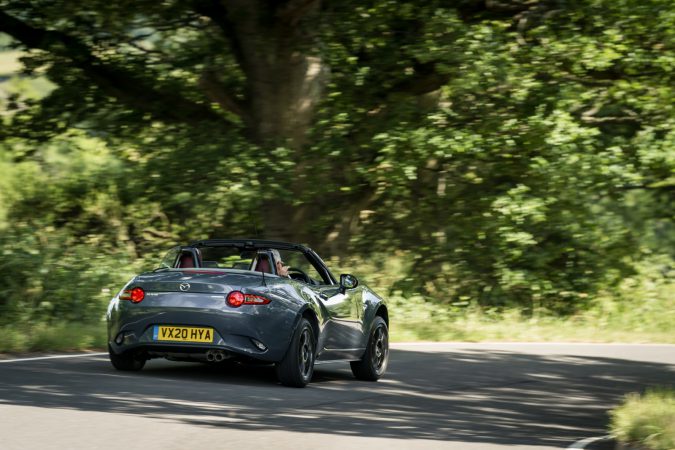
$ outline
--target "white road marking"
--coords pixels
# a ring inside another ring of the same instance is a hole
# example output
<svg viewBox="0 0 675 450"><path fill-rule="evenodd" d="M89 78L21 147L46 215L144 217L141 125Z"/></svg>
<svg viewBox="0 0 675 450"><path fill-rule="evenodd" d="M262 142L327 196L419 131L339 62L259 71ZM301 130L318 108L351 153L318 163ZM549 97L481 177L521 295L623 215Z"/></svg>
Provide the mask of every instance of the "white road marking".
<svg viewBox="0 0 675 450"><path fill-rule="evenodd" d="M77 354L61 355L57 355L38 357L20 358L0 360L0 363L7 363L18 362L33 361L55 359L75 358L82 357L91 357L107 355L109 354L106 352L98 352L94 353Z"/></svg>
<svg viewBox="0 0 675 450"><path fill-rule="evenodd" d="M394 347L399 346L430 346L445 345L486 346L502 345L507 346L516 345L521 346L525 345L540 346L557 346L561 345L570 346L639 346L662 347L675 347L675 344L661 343L631 343L611 342L607 343L603 342L554 342L550 341L540 342L495 341L466 342L458 341L422 341L420 342L390 342L390 346Z"/></svg>
<svg viewBox="0 0 675 450"><path fill-rule="evenodd" d="M584 449L589 445L595 442L603 440L612 438L612 436L608 435L603 436L587 438L577 441L568 447L566 448L569 449Z"/></svg>

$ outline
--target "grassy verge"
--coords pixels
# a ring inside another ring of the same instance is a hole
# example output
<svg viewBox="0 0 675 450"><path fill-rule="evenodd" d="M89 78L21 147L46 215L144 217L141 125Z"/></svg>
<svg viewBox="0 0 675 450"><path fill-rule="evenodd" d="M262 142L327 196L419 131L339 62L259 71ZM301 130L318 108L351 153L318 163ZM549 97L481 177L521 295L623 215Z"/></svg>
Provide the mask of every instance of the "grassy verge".
<svg viewBox="0 0 675 450"><path fill-rule="evenodd" d="M645 269L645 273L624 280L621 285L610 291L602 292L588 304L586 308L571 316L562 317L540 310L528 315L518 308L482 308L470 305L462 307L443 305L421 296L410 296L395 295L390 297L390 309L392 341L428 340L433 341L536 341L654 343L675 343L675 276L661 277L652 270Z"/></svg>
<svg viewBox="0 0 675 450"><path fill-rule="evenodd" d="M594 294L573 316L559 316L541 307L532 312L516 307L479 307L475 299L465 298L461 304L444 302L442 291L434 296L398 291L386 294L401 281L401 274L406 273L404 259L393 257L388 259L384 268L365 261L329 261L335 273L354 273L362 278L367 285L389 299L391 341L536 341L650 343L675 343L675 271L670 259L663 260L658 258L640 263L631 277L624 278L620 283Z"/></svg>
<svg viewBox="0 0 675 450"><path fill-rule="evenodd" d="M65 323L56 325L42 324L37 324L18 326L6 326L0 327L0 353L14 353L48 351L63 351L105 348L107 335L104 323L85 324L73 323Z"/></svg>
<svg viewBox="0 0 675 450"><path fill-rule="evenodd" d="M599 327L591 323L553 318L531 319L511 319L495 321L486 320L480 315L473 315L461 320L445 324L438 323L407 321L403 323L393 323L391 333L391 342L430 341L454 341L477 342L491 341L512 342L577 342L600 343L666 343L675 344L674 332L654 330L627 330L610 327Z"/></svg>
<svg viewBox="0 0 675 450"><path fill-rule="evenodd" d="M395 299L390 303L391 337L392 342L419 341L463 341L470 342L495 341L544 342L548 341L567 342L675 343L675 321L668 321L669 313L663 313L661 318L642 322L622 314L607 317L589 313L568 318L550 316L526 317L518 310L514 309L499 312L474 309L446 309L414 299ZM103 322L89 324L69 323L55 325L41 324L0 327L0 353L13 353L47 351L62 351L106 348L106 330Z"/></svg>
<svg viewBox="0 0 675 450"><path fill-rule="evenodd" d="M649 390L643 395L634 393L627 396L623 404L616 408L612 413L611 431L620 441L629 444L636 444L649 450L675 450L675 389L671 388Z"/></svg>
<svg viewBox="0 0 675 450"><path fill-rule="evenodd" d="M421 296L396 294L388 296L391 341L465 341L469 342L496 341L620 342L625 343L675 343L675 281L653 283L645 276L644 281L628 283L620 291L598 296L587 309L569 317L560 317L541 311L533 315L529 315L516 308L481 308L469 305L461 307L441 304ZM106 342L105 322L98 321L94 323L60 323L53 325L38 322L22 325L0 325L0 353L14 353L36 351L54 351L105 348ZM386 292L386 288L374 286L378 292Z"/></svg>
<svg viewBox="0 0 675 450"><path fill-rule="evenodd" d="M546 314L526 315L518 308L495 310L472 308L447 308L414 297L406 299L391 299L391 341L466 341L470 342L491 341L519 341L602 342L643 343L675 343L675 307L670 300L643 310L637 307L611 305L611 311L604 307L597 307L570 317L560 317Z"/></svg>

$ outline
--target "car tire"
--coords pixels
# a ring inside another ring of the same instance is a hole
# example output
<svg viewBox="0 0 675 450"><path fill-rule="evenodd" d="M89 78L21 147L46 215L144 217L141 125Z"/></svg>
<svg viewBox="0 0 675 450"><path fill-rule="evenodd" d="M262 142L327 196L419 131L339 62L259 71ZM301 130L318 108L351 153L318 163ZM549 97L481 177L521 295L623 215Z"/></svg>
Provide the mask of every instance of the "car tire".
<svg viewBox="0 0 675 450"><path fill-rule="evenodd" d="M385 373L388 363L389 349L388 332L388 328L386 323L382 317L376 316L372 323L367 346L365 353L359 361L352 361L350 364L353 375L359 380L372 381L376 381Z"/></svg>
<svg viewBox="0 0 675 450"><path fill-rule="evenodd" d="M276 363L276 372L278 380L285 386L296 387L305 387L311 380L313 374L315 354L315 341L313 329L311 325L305 318L302 317L297 327L285 356L280 362Z"/></svg>
<svg viewBox="0 0 675 450"><path fill-rule="evenodd" d="M120 354L115 354L109 346L109 355L110 361L114 368L121 371L138 371L142 369L146 363L146 359L140 359L136 358L132 352L127 352Z"/></svg>

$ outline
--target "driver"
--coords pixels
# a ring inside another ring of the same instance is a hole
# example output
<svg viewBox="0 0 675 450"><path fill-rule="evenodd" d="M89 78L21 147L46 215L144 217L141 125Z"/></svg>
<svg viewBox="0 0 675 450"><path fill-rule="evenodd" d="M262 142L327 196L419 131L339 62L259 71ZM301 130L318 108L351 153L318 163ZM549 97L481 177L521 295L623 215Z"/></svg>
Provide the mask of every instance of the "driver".
<svg viewBox="0 0 675 450"><path fill-rule="evenodd" d="M285 266L281 258L279 251L275 249L271 249L272 254L275 262L277 274L283 277L290 278L288 271L290 266Z"/></svg>

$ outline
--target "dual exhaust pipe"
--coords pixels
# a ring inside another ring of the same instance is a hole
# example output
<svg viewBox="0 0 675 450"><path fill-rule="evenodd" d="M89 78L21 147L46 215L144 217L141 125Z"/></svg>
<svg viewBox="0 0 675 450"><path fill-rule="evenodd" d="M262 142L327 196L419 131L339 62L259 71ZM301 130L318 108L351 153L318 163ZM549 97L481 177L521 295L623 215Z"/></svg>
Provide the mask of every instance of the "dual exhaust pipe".
<svg viewBox="0 0 675 450"><path fill-rule="evenodd" d="M220 362L227 358L226 357L225 352L221 350L208 350L206 353L206 357L207 361L212 362Z"/></svg>

